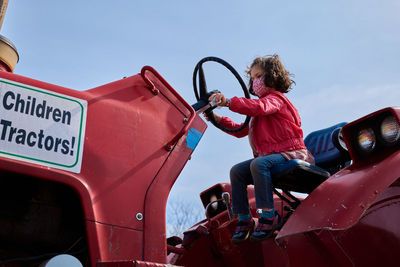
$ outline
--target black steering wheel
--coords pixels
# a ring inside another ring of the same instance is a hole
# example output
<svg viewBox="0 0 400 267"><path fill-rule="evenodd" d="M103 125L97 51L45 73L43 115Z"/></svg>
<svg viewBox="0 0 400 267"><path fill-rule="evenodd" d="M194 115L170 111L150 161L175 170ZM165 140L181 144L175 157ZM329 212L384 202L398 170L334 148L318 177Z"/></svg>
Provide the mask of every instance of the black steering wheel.
<svg viewBox="0 0 400 267"><path fill-rule="evenodd" d="M230 64L223 60L219 58L215 57L205 57L197 63L194 70L193 77L193 85L195 96L198 101L208 101L208 97L214 92L208 92L205 78L204 74L203 67L202 67L205 62L212 61L216 62L226 67L236 78L240 84L246 98L250 98L250 95L248 91L247 87L242 79L238 73ZM250 120L250 116L247 116L243 124L239 128L233 129L229 129L222 126L216 122L213 111L211 111L215 108L210 108L205 111L205 113L209 119L212 124L216 127L226 132L233 133L238 132L246 128ZM197 73L199 73L199 91L197 88Z"/></svg>

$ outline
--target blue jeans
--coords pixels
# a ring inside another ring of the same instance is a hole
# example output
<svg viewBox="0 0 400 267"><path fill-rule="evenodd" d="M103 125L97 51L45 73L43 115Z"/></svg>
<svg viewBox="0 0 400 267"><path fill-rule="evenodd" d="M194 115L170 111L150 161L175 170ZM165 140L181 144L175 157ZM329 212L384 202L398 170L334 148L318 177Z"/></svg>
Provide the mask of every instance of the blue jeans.
<svg viewBox="0 0 400 267"><path fill-rule="evenodd" d="M239 163L235 165L231 168L230 175L232 195L232 204L233 212L237 214L249 214L249 206L247 192L247 186L250 184L254 184L256 204L257 208L274 208L270 169L275 165L284 163L288 160L280 154L271 154L266 156L262 156Z"/></svg>

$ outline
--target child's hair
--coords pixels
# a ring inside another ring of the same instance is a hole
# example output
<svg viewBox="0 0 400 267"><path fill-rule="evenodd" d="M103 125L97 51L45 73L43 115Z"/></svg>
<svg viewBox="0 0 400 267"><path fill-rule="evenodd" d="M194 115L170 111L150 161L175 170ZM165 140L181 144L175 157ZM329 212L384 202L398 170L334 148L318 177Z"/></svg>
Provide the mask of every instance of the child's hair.
<svg viewBox="0 0 400 267"><path fill-rule="evenodd" d="M296 83L289 77L294 76L286 70L278 55L276 54L271 56L261 57L255 58L252 63L248 68L246 72L249 78L249 83L250 93L254 94L252 87L251 69L255 66L259 66L264 72L264 82L265 86L273 88L278 91L285 93L289 92L292 89L291 86Z"/></svg>

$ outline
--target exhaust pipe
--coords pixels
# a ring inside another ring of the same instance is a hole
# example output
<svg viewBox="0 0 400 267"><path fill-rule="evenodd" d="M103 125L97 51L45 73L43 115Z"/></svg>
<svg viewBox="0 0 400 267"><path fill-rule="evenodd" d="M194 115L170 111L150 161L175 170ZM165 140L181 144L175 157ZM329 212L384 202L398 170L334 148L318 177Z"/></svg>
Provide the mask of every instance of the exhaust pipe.
<svg viewBox="0 0 400 267"><path fill-rule="evenodd" d="M0 35L0 71L2 71L13 72L17 63L18 63L19 59L19 55L16 48L12 42L4 36Z"/></svg>

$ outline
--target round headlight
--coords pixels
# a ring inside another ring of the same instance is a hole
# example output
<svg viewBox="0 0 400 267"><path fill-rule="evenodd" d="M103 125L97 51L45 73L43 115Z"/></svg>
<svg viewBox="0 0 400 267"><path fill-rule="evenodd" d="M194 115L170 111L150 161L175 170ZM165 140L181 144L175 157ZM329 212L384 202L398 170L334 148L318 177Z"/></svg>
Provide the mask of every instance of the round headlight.
<svg viewBox="0 0 400 267"><path fill-rule="evenodd" d="M357 138L360 149L365 152L370 152L375 148L376 142L376 138L374 132L371 128L367 128L367 129L360 130Z"/></svg>
<svg viewBox="0 0 400 267"><path fill-rule="evenodd" d="M396 120L393 116L389 116L383 120L381 126L381 134L384 141L389 144L393 144L397 142L400 138L400 129L399 125Z"/></svg>

